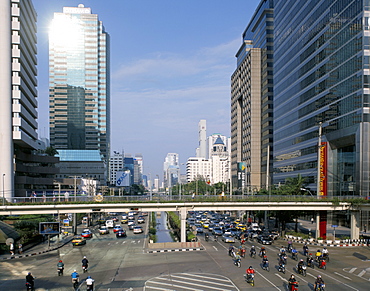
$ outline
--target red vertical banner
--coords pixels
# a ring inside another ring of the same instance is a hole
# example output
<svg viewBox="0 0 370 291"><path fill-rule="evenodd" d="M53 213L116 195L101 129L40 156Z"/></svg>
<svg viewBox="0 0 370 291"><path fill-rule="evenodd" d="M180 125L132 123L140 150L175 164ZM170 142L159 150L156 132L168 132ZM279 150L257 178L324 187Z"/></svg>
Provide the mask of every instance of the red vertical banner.
<svg viewBox="0 0 370 291"><path fill-rule="evenodd" d="M319 237L323 237L321 238L326 239L327 231L327 211L319 211L320 220L319 225Z"/></svg>
<svg viewBox="0 0 370 291"><path fill-rule="evenodd" d="M319 196L322 197L326 197L327 195L327 142L322 142L320 148L320 153L319 168L320 174L319 189Z"/></svg>

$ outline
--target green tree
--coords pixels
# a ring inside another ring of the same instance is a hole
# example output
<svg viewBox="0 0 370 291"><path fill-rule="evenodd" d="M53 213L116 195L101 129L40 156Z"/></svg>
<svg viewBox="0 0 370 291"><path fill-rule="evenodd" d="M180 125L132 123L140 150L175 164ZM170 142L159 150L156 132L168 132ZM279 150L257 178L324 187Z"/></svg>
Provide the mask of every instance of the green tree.
<svg viewBox="0 0 370 291"><path fill-rule="evenodd" d="M54 156L58 154L58 152L54 147L50 146L45 149L45 153L50 156Z"/></svg>

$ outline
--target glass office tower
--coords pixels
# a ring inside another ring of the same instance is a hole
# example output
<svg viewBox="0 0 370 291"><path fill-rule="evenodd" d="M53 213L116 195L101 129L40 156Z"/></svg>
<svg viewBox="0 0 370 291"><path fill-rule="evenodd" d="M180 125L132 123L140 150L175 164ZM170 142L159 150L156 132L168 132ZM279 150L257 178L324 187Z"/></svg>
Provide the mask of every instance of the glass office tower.
<svg viewBox="0 0 370 291"><path fill-rule="evenodd" d="M63 13L55 13L50 30L49 41L49 67L50 121L50 144L57 149L90 150L100 150L107 161L110 145L110 98L109 53L109 36L104 27L97 14L92 14L91 8L86 8L81 4L77 7L63 7Z"/></svg>
<svg viewBox="0 0 370 291"><path fill-rule="evenodd" d="M282 182L288 177L296 178L298 174L303 176L311 191L323 196L340 195L351 195L369 196L369 156L370 108L369 104L370 70L370 20L369 0L309 0L305 1L287 0L274 0L274 7L274 134L274 184Z"/></svg>

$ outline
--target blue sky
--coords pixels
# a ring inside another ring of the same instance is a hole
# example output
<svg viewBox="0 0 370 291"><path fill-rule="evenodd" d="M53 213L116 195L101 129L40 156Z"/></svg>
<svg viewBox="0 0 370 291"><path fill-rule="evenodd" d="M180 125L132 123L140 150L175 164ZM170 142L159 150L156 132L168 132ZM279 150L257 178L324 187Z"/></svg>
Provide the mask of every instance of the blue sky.
<svg viewBox="0 0 370 291"><path fill-rule="evenodd" d="M79 3L92 8L93 14L98 14L111 38L111 150L134 154L141 153L144 158L144 174L158 175L162 177L164 159L167 153L179 153L180 163L185 163L188 158L194 156L198 143L198 123L200 119L207 119L207 136L217 132L230 137L230 78L236 67L235 55L242 42L242 34L259 3L261 0L181 0L91 0L85 1L63 0L33 0L38 16L38 50L39 136L48 138L48 28L54 12L61 12L64 6L76 7ZM185 168L180 172L185 173Z"/></svg>

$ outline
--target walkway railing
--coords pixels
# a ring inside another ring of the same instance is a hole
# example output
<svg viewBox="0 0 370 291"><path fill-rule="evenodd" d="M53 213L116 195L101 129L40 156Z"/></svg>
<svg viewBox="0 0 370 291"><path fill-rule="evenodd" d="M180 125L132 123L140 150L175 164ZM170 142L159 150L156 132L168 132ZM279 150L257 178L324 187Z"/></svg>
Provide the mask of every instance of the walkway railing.
<svg viewBox="0 0 370 291"><path fill-rule="evenodd" d="M224 201L236 202L240 201L263 202L324 202L349 202L354 201L358 203L370 203L370 200L357 196L344 196L324 197L320 197L301 195L238 195L227 196L213 195L198 195L194 197L190 195L138 195L110 196L94 195L95 196L79 195L74 196L72 195L67 198L63 196L31 197L14 197L5 201L6 205L24 203L43 204L43 203L50 204L69 204L85 202L83 203L109 203L148 202L152 203L159 202L187 202L191 201L198 202L211 202Z"/></svg>

